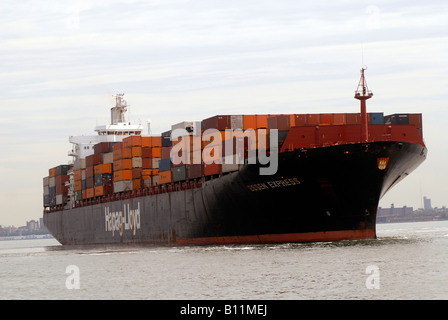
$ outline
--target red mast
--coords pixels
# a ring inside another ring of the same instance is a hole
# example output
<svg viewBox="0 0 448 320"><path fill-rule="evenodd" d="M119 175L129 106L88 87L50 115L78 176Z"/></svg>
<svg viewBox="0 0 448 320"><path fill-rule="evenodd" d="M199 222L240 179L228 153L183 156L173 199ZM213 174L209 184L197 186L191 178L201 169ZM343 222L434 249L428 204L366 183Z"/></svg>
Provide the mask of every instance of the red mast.
<svg viewBox="0 0 448 320"><path fill-rule="evenodd" d="M368 123L366 107L366 100L372 97L373 95L372 91L368 90L367 83L365 79L364 72L365 68L361 68L361 76L354 98L360 100L361 116L361 138L362 142L368 142Z"/></svg>

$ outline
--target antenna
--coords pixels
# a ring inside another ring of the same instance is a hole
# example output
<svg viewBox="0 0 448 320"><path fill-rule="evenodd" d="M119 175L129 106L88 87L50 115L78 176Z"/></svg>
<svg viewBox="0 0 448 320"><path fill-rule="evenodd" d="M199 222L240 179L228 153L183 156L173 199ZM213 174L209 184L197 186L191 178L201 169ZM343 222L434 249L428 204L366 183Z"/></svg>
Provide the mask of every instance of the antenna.
<svg viewBox="0 0 448 320"><path fill-rule="evenodd" d="M372 97L373 95L372 91L369 90L365 79L364 72L367 68L361 68L361 76L354 98L360 100L361 118L361 138L362 142L368 142L368 123L366 107L366 100Z"/></svg>

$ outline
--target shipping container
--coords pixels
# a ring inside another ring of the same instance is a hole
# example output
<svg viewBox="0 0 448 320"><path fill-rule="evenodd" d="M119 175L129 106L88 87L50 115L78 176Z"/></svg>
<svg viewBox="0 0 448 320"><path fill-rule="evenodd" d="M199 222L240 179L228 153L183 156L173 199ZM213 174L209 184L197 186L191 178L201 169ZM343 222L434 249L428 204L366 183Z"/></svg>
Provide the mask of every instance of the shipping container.
<svg viewBox="0 0 448 320"><path fill-rule="evenodd" d="M108 152L110 153L103 153L102 156L102 163L105 164L112 164L113 162L113 152Z"/></svg>
<svg viewBox="0 0 448 320"><path fill-rule="evenodd" d="M147 148L142 148L142 157L145 158L161 158L161 152L162 148L160 147L151 147Z"/></svg>
<svg viewBox="0 0 448 320"><path fill-rule="evenodd" d="M128 191L132 191L133 189L133 182L130 178L129 180L125 180L115 181L113 185L113 192L115 193Z"/></svg>
<svg viewBox="0 0 448 320"><path fill-rule="evenodd" d="M94 187L86 189L86 198L93 198L95 196Z"/></svg>
<svg viewBox="0 0 448 320"><path fill-rule="evenodd" d="M167 170L169 171L165 171L159 172L159 182L160 184L171 183L172 181L172 174L171 170Z"/></svg>
<svg viewBox="0 0 448 320"><path fill-rule="evenodd" d="M91 177L95 176L94 175L94 167L92 166L88 166L85 171L85 176L86 178Z"/></svg>
<svg viewBox="0 0 448 320"><path fill-rule="evenodd" d="M70 167L69 165L60 165L55 168L55 174L56 176L61 175L67 175L68 171L69 171Z"/></svg>
<svg viewBox="0 0 448 320"><path fill-rule="evenodd" d="M166 131L161 134L161 147L171 147L171 130L167 131Z"/></svg>
<svg viewBox="0 0 448 320"><path fill-rule="evenodd" d="M131 157L142 157L142 147L140 146L135 146L131 147Z"/></svg>
<svg viewBox="0 0 448 320"><path fill-rule="evenodd" d="M184 165L180 166L179 166L172 168L172 178L174 182L182 181L186 180L186 166Z"/></svg>
<svg viewBox="0 0 448 320"><path fill-rule="evenodd" d="M383 125L384 123L384 114L382 113L368 113L368 123L370 124L379 125Z"/></svg>
<svg viewBox="0 0 448 320"><path fill-rule="evenodd" d="M165 171L169 171L171 168L171 159L167 158L169 159L161 159L159 163L159 172Z"/></svg>
<svg viewBox="0 0 448 320"><path fill-rule="evenodd" d="M139 135L133 135L123 139L122 142L124 148L129 148L135 146L142 146L142 137Z"/></svg>
<svg viewBox="0 0 448 320"><path fill-rule="evenodd" d="M172 149L171 145L170 147L162 147L161 150L161 158L164 159L168 159L170 158L170 154Z"/></svg>
<svg viewBox="0 0 448 320"><path fill-rule="evenodd" d="M74 185L74 190L77 191L82 190L82 180L75 180Z"/></svg>
<svg viewBox="0 0 448 320"><path fill-rule="evenodd" d="M102 158L100 154L93 154L86 157L86 167L92 167L96 165L101 163Z"/></svg>
<svg viewBox="0 0 448 320"><path fill-rule="evenodd" d="M49 177L51 178L56 176L56 168L53 168L49 169Z"/></svg>
<svg viewBox="0 0 448 320"><path fill-rule="evenodd" d="M207 176L219 174L221 173L221 164L212 163L210 164L205 164L204 162L203 166L203 170L204 176Z"/></svg>
<svg viewBox="0 0 448 320"><path fill-rule="evenodd" d="M113 175L110 173L106 173L102 174L99 174L94 176L94 181L95 179L94 186L98 186L112 183L112 179Z"/></svg>
<svg viewBox="0 0 448 320"><path fill-rule="evenodd" d="M121 142L119 142L112 145L112 151L119 150L117 149L122 149L123 145L123 143Z"/></svg>
<svg viewBox="0 0 448 320"><path fill-rule="evenodd" d="M221 168L221 169L223 173L237 171L239 168L239 158L237 154L233 154L235 155L228 155L223 157L223 162Z"/></svg>
<svg viewBox="0 0 448 320"><path fill-rule="evenodd" d="M160 136L144 136L146 137L142 137L142 141L141 146L144 147L161 147L162 145L162 137Z"/></svg>
<svg viewBox="0 0 448 320"><path fill-rule="evenodd" d="M55 187L56 185L56 176L51 177L50 175L49 180L49 187Z"/></svg>
<svg viewBox="0 0 448 320"><path fill-rule="evenodd" d="M43 194L45 195L49 195L49 186L47 185L48 186L44 186L43 189Z"/></svg>
<svg viewBox="0 0 448 320"><path fill-rule="evenodd" d="M132 179L135 180L133 179L138 179L142 178L142 174L143 170L142 168L133 168L132 171Z"/></svg>
<svg viewBox="0 0 448 320"><path fill-rule="evenodd" d="M119 171L114 171L114 182L117 181L128 180L132 180L132 170L117 170Z"/></svg>
<svg viewBox="0 0 448 320"><path fill-rule="evenodd" d="M193 135L196 130L195 129L195 125L196 125L194 121L185 121L178 123L171 126L171 131L179 129L184 130L189 134L187 135Z"/></svg>
<svg viewBox="0 0 448 320"><path fill-rule="evenodd" d="M237 129L245 130L244 129L244 120L243 115L231 115L230 118L230 128L234 130Z"/></svg>
<svg viewBox="0 0 448 320"><path fill-rule="evenodd" d="M152 158L152 169L159 169L159 164L161 160L161 158Z"/></svg>
<svg viewBox="0 0 448 320"><path fill-rule="evenodd" d="M256 129L265 128L269 127L268 126L267 119L271 116L268 114L259 114L257 115L256 116Z"/></svg>
<svg viewBox="0 0 448 320"><path fill-rule="evenodd" d="M142 168L142 158L140 157L133 157L132 160L132 168Z"/></svg>
<svg viewBox="0 0 448 320"><path fill-rule="evenodd" d="M409 123L409 114L394 114L386 116L385 115L384 120L385 124L400 125L408 125Z"/></svg>
<svg viewBox="0 0 448 320"><path fill-rule="evenodd" d="M82 171L84 170L79 169L81 170L75 170L74 173L74 180L82 180Z"/></svg>
<svg viewBox="0 0 448 320"><path fill-rule="evenodd" d="M142 189L142 186L141 179L134 179L132 180L133 184L133 190L138 190Z"/></svg>
<svg viewBox="0 0 448 320"><path fill-rule="evenodd" d="M128 159L132 158L132 150L129 146L129 148L125 148L115 149L113 152L113 160Z"/></svg>
<svg viewBox="0 0 448 320"><path fill-rule="evenodd" d="M106 173L112 173L112 164L97 164L99 165L95 165L94 170L94 174L96 175Z"/></svg>
<svg viewBox="0 0 448 320"><path fill-rule="evenodd" d="M203 173L203 166L200 164L189 164L191 165L186 165L186 175L188 179L190 179L202 177Z"/></svg>
<svg viewBox="0 0 448 320"><path fill-rule="evenodd" d="M257 127L256 115L243 115L243 120L244 130L251 129L255 130Z"/></svg>
<svg viewBox="0 0 448 320"><path fill-rule="evenodd" d="M268 130L274 129L281 130L289 130L291 126L290 121L290 116L288 115L279 115L277 116L273 116L268 118L267 122L268 126Z"/></svg>
<svg viewBox="0 0 448 320"><path fill-rule="evenodd" d="M113 166L113 171L123 170L128 169L132 169L132 159L120 159L122 160L118 160L114 161Z"/></svg>
<svg viewBox="0 0 448 320"><path fill-rule="evenodd" d="M204 131L208 129L213 129L220 130L231 129L231 122L230 115L218 115L202 120L201 128Z"/></svg>
<svg viewBox="0 0 448 320"><path fill-rule="evenodd" d="M46 207L50 206L50 196L48 195L43 195L43 203L44 207Z"/></svg>
<svg viewBox="0 0 448 320"><path fill-rule="evenodd" d="M82 192L80 189L79 191L75 191L74 195L75 197L75 201L79 201L82 200Z"/></svg>
<svg viewBox="0 0 448 320"><path fill-rule="evenodd" d="M418 114L409 114L409 123L410 125L414 125L417 129L422 129L422 114L420 113Z"/></svg>
<svg viewBox="0 0 448 320"><path fill-rule="evenodd" d="M109 183L104 185L98 186L97 185L94 189L94 193L96 197L99 196L103 196L108 195L113 193L113 184L111 183Z"/></svg>
<svg viewBox="0 0 448 320"><path fill-rule="evenodd" d="M112 151L112 146L110 142L101 142L99 143L94 145L94 153L97 154L108 153Z"/></svg>
<svg viewBox="0 0 448 320"><path fill-rule="evenodd" d="M43 186L49 186L49 177L47 176L48 177L44 177L43 180Z"/></svg>

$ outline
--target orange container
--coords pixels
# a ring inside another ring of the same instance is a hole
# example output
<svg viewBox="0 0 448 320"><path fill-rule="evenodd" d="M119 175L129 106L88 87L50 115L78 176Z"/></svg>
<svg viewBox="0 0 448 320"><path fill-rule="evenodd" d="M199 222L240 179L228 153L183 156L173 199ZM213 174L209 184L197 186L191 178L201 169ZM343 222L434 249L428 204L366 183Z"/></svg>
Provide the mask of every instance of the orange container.
<svg viewBox="0 0 448 320"><path fill-rule="evenodd" d="M131 147L134 146L142 146L142 137L138 135L134 135L124 138L122 141L124 149L125 148Z"/></svg>
<svg viewBox="0 0 448 320"><path fill-rule="evenodd" d="M82 180L75 180L74 189L76 191L82 190Z"/></svg>
<svg viewBox="0 0 448 320"><path fill-rule="evenodd" d="M135 146L131 147L131 157L142 157L142 147L140 146Z"/></svg>
<svg viewBox="0 0 448 320"><path fill-rule="evenodd" d="M119 159L121 160L114 161L113 166L114 171L116 171L128 169L132 169L132 159Z"/></svg>
<svg viewBox="0 0 448 320"><path fill-rule="evenodd" d="M133 181L133 190L140 190L141 188L141 179L135 179L131 180Z"/></svg>
<svg viewBox="0 0 448 320"><path fill-rule="evenodd" d="M256 115L243 115L243 124L244 130L250 129L254 129L255 130L257 126Z"/></svg>
<svg viewBox="0 0 448 320"><path fill-rule="evenodd" d="M49 169L49 177L52 178L50 177L55 177L56 175L56 168L53 168Z"/></svg>
<svg viewBox="0 0 448 320"><path fill-rule="evenodd" d="M95 175L99 175L105 173L112 173L112 164L99 164L94 167L94 173Z"/></svg>
<svg viewBox="0 0 448 320"><path fill-rule="evenodd" d="M264 115L256 115L256 128L267 128L268 126L267 119L271 116L267 114Z"/></svg>
<svg viewBox="0 0 448 320"><path fill-rule="evenodd" d="M172 173L169 169L168 171L159 172L159 183L161 184L168 183L172 182Z"/></svg>
<svg viewBox="0 0 448 320"><path fill-rule="evenodd" d="M95 195L95 188L90 188L86 189L86 198L93 198Z"/></svg>
<svg viewBox="0 0 448 320"><path fill-rule="evenodd" d="M112 149L112 151L119 150L117 149L122 149L123 145L123 144L122 142L118 142L118 143L113 144Z"/></svg>
<svg viewBox="0 0 448 320"><path fill-rule="evenodd" d="M114 171L114 181L132 180L132 170L117 170L119 171Z"/></svg>
<svg viewBox="0 0 448 320"><path fill-rule="evenodd" d="M75 181L78 180L82 180L82 173L83 169L79 169L81 170L75 170L74 173L74 177Z"/></svg>
<svg viewBox="0 0 448 320"><path fill-rule="evenodd" d="M161 144L162 139L161 136L153 136L149 137L141 137L142 140L141 145L143 147L159 147L163 146Z"/></svg>

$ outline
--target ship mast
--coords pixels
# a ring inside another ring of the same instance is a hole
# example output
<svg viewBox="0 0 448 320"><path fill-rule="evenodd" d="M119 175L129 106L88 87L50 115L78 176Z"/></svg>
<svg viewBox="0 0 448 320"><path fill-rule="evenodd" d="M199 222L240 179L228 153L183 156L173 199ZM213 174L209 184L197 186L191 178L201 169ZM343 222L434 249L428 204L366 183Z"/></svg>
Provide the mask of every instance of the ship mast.
<svg viewBox="0 0 448 320"><path fill-rule="evenodd" d="M362 142L368 142L368 123L366 107L366 100L372 97L373 95L372 91L369 90L365 79L364 72L367 68L361 68L361 76L354 98L360 100L361 122L361 138Z"/></svg>
<svg viewBox="0 0 448 320"><path fill-rule="evenodd" d="M123 99L124 93L122 94L118 94L114 97L116 97L116 106L112 108L111 109L111 123L112 125L126 122L124 114L127 110L127 104L126 100Z"/></svg>

